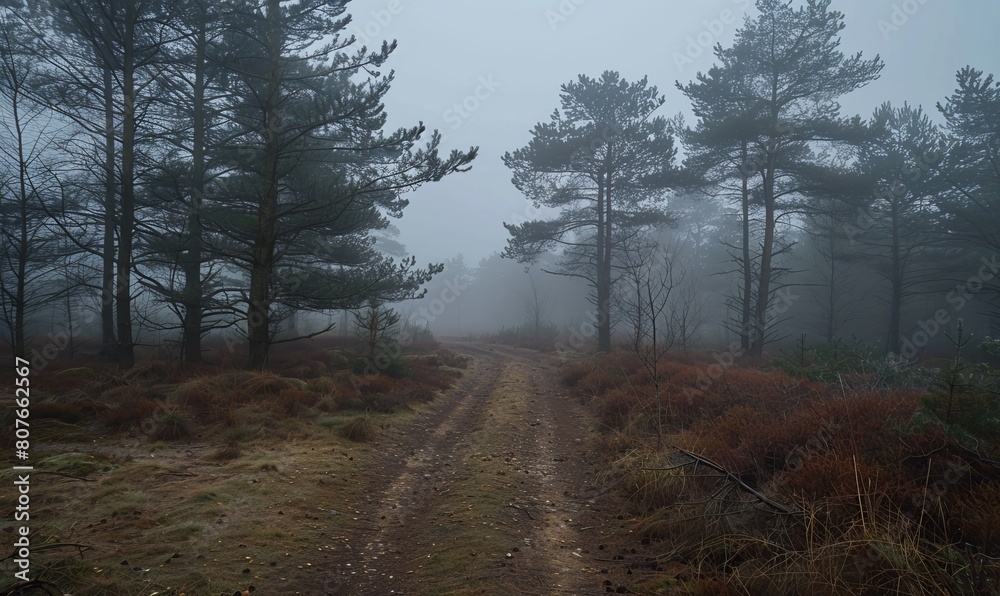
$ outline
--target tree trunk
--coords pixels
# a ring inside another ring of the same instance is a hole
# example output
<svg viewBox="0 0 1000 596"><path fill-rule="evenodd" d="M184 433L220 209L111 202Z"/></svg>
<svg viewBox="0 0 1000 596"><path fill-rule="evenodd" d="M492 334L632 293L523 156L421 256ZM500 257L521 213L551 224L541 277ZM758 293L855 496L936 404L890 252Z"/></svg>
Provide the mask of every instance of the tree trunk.
<svg viewBox="0 0 1000 596"><path fill-rule="evenodd" d="M120 369L125 370L134 366L134 343L131 314L131 278L133 239L135 220L135 207L134 184L136 123L135 116L136 102L134 54L134 41L136 17L134 2L125 2L125 13L123 37L123 62L122 67L123 103L122 150L122 186L117 273L116 307L118 339L118 363Z"/></svg>
<svg viewBox="0 0 1000 596"><path fill-rule="evenodd" d="M117 209L115 197L115 133L113 79L109 59L105 58L103 69L103 84L105 116L105 128L104 135L105 145L104 182L105 187L103 210L102 278L101 311L102 340L101 355L110 359L117 359L117 341L115 335L114 302L115 284L115 243L116 213Z"/></svg>
<svg viewBox="0 0 1000 596"><path fill-rule="evenodd" d="M187 236L182 252L182 265L184 277L183 303L184 307L182 358L187 362L198 363L202 361L203 289L201 269L202 261L202 228L200 218L200 210L204 198L205 182L205 106L204 102L206 27L206 18L203 5L197 35L195 53L195 75L192 111L193 139L191 185L191 203L188 218Z"/></svg>
<svg viewBox="0 0 1000 596"><path fill-rule="evenodd" d="M272 285L275 233L278 194L279 142L278 133L281 122L278 107L281 100L279 96L281 45L280 0L267 0L267 17L269 25L269 35L268 44L271 55L266 103L264 107L264 165L266 169L262 174L263 187L258 206L257 227L252 253L251 275L247 314L248 356L247 368L259 370L266 366L270 342L270 293Z"/></svg>
<svg viewBox="0 0 1000 596"><path fill-rule="evenodd" d="M836 323L836 295L837 290L836 281L837 271L836 240L835 219L831 217L830 225L827 231L829 235L829 245L828 245L830 265L829 272L828 309L826 325L826 341L829 346L833 346L835 341Z"/></svg>
<svg viewBox="0 0 1000 596"><path fill-rule="evenodd" d="M758 284L756 316L753 327L753 342L749 354L756 359L762 356L766 333L767 316L770 294L770 284L775 226L775 163L776 159L773 148L770 147L764 181L765 225Z"/></svg>
<svg viewBox="0 0 1000 596"><path fill-rule="evenodd" d="M749 173L746 169L748 161L748 141L743 141L741 145L741 158L744 166L741 170L742 183L741 194L742 218L743 293L741 303L741 313L739 333L741 345L741 354L748 354L751 348L751 329L752 285L753 280L750 244L751 239L750 234L749 209L750 198L749 181Z"/></svg>
<svg viewBox="0 0 1000 596"><path fill-rule="evenodd" d="M20 118L19 89L15 86L11 91L12 116L17 138L18 163L19 171L19 229L17 263L17 276L14 303L14 324L13 335L15 355L24 357L26 345L25 332L27 262L31 250L28 226L28 202L27 165L24 154L24 141Z"/></svg>
<svg viewBox="0 0 1000 596"><path fill-rule="evenodd" d="M898 352L900 344L900 327L903 285L902 259L900 253L899 224L897 208L894 203L891 207L891 247L890 279L891 289L889 323L887 338L886 353Z"/></svg>
<svg viewBox="0 0 1000 596"><path fill-rule="evenodd" d="M606 250L609 239L606 233L605 222L606 213L605 209L606 195L605 189L606 181L602 173L598 181L598 193L596 209L597 213L597 235L596 246L597 282L596 293L598 345L598 351L610 351L610 277L604 265Z"/></svg>
<svg viewBox="0 0 1000 596"><path fill-rule="evenodd" d="M598 266L603 269L603 279L606 286L603 294L604 300L599 308L598 351L610 352L612 348L611 341L611 288L612 266L612 246L613 242L612 229L612 221L613 207L612 203L613 177L613 145L609 143L606 157L607 169L606 179L604 186L604 238L603 254L598 261Z"/></svg>
<svg viewBox="0 0 1000 596"><path fill-rule="evenodd" d="M75 327L73 312L72 296L72 292L67 289L65 295L66 305L67 327L68 344L67 347L69 360L74 360L75 356L75 337L77 331ZM70 287L68 274L65 279L67 288Z"/></svg>

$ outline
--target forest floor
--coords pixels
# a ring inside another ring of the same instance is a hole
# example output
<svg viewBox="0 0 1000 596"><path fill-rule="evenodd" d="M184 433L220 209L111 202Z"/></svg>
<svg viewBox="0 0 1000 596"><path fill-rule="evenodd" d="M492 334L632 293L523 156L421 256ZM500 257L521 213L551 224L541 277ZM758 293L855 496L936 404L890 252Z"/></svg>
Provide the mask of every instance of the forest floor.
<svg viewBox="0 0 1000 596"><path fill-rule="evenodd" d="M460 381L432 402L411 407L406 412L372 417L379 430L369 443L351 443L306 420L288 420L265 430L268 437L245 441L239 456L221 462L212 458L216 437L196 436L182 441L152 442L144 437L92 437L74 425L42 420L32 431L41 471L32 477L33 564L43 570L40 578L73 594L186 595L228 595L254 587L254 596L345 594L554 594L651 593L657 576L653 555L634 532L625 502L599 481L599 423L558 380L565 361L553 354L483 343L451 343L446 347L473 359ZM13 511L13 492L2 491L0 507ZM5 560L1 585L9 584L14 568ZM13 524L7 521L4 535L13 536Z"/></svg>

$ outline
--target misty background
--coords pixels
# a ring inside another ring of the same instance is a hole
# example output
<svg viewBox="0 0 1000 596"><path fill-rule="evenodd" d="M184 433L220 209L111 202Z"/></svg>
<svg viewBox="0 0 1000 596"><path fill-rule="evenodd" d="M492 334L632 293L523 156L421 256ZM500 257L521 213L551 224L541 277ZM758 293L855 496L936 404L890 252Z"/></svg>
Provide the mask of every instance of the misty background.
<svg viewBox="0 0 1000 596"><path fill-rule="evenodd" d="M354 0L347 6L353 22L349 30L370 47L384 40L399 40L399 49L387 64L397 76L385 99L390 125L423 121L428 128L441 130L448 148L480 147L481 153L471 172L413 192L405 218L394 223L400 230L399 240L423 259L441 261L462 253L471 265L504 247L508 235L500 223L525 215L528 204L510 183L510 171L501 163L500 155L528 143L530 129L558 107L559 86L583 74L595 77L605 70L617 70L627 81L646 77L667 97L659 115L684 114L688 124L693 124L689 102L673 85L688 82L715 62L710 45L729 45L744 16L757 13L749 0L707 0L696 2L637 0L619 4L597 0L478 2L474 4L446 0L432 3L406 1ZM983 0L961 3L928 0L896 30L892 24L894 9L906 3L895 0L835 0L831 7L846 14L841 47L846 53L863 52L866 57L881 56L886 65L877 81L841 99L843 114L867 117L882 103L921 105L938 123L942 120L934 107L955 89L955 73L967 64L989 73L1000 72L1000 43L991 24L1000 19L1000 5ZM498 83L468 116L456 122L454 106L474 97L482 78ZM733 16L716 36L715 32L725 10Z"/></svg>
<svg viewBox="0 0 1000 596"><path fill-rule="evenodd" d="M760 16L751 0L684 2L564 0L490 2L361 0L340 3L231 0L217 6L200 0L113 2L105 15L96 0L10 1L4 4L5 124L3 184L5 240L2 302L7 344L18 347L66 335L102 335L102 353L131 352L134 346L180 345L201 354L197 339L208 335L249 342L253 367L264 364L271 340L353 332L358 311L392 306L406 326L444 336L533 336L563 348L583 348L595 335L595 284L551 273L565 270L558 250L525 257L510 243L516 227L555 216L558 209L537 207L516 188L502 156L531 145L536 124L549 122L567 82L613 76L664 97L649 118L668 121L678 171L694 172L687 134L701 122L684 87L718 63L715 47L731 48L739 31ZM997 284L976 271L996 269L989 229L976 239L936 207L898 229L937 225L905 246L907 264L894 288L881 239L873 236L864 197L837 203L840 190L785 210L776 230L773 289L763 293L779 307L767 324L766 342L865 340L895 353L919 331L937 345L960 314L982 335L995 329ZM987 78L1000 70L995 27L1000 7L986 0L957 4L934 0L833 0L828 9L844 13L839 51L885 62L876 79L834 99L842 116L875 130L878 110L923 109L930 137L953 135L938 107L956 94L956 74L970 66ZM656 198L675 221L649 231L649 257L670 271L670 299L663 312L678 348L727 346L740 336L738 310L756 308L740 281L743 266L738 255L739 207L712 183L668 183ZM615 261L616 341L628 338L628 273L648 265ZM818 154L846 175L867 157L862 150ZM321 15L300 29L288 28L285 47L263 35L310 11ZM761 250L759 197L755 199L750 253ZM265 67L307 50L318 52L308 60L289 59L286 71L268 74ZM295 70L333 58L343 73ZM920 200L931 202L960 192L930 185ZM323 132L299 139L288 114ZM901 176L884 163L875 184L890 184ZM951 244L951 227L967 235ZM331 38L344 45L316 50ZM643 252L625 249L625 262ZM316 160L313 170L293 165Z"/></svg>
<svg viewBox="0 0 1000 596"><path fill-rule="evenodd" d="M510 182L511 174L501 161L503 153L525 145L536 122L543 122L559 104L559 86L583 74L595 77L608 68L620 72L627 81L647 77L667 99L657 114L670 117L681 113L689 126L694 124L690 103L674 86L688 83L715 63L714 45L729 46L745 17L757 15L751 0L601 2L564 0L419 4L407 1L355 0L349 7L353 20L350 29L362 43L377 44L379 40L399 40L399 49L388 64L396 71L396 81L384 100L392 123L423 121L428 128L443 131L445 144L456 149L478 144L481 154L470 172L412 192L406 217L393 223L399 230L398 241L419 258L446 264L445 280L457 271L446 262L461 255L465 267L487 266L476 295L462 300L477 316L432 315L431 328L444 334L486 333L522 322L524 302L532 292L523 266L495 258L510 237L500 222L522 221L538 214ZM968 64L987 73L1000 72L1000 43L990 25L1000 19L1000 6L984 0L959 4L940 1L835 0L830 8L844 13L845 28L841 33L841 51L881 57L886 64L878 80L839 99L844 117L857 114L866 120L881 103L920 105L936 124L944 121L936 107L956 88L955 73ZM571 327L585 319L590 306L582 297L586 288L544 275L534 266L532 276L549 297L549 315L557 325ZM703 335L719 343L728 337L722 325L726 316L719 304L730 285L715 276L729 268L722 253L705 257L710 270L700 272L702 293L716 308L705 308ZM856 323L844 332L872 341L882 337L883 306L874 300L851 311ZM800 315L799 326L786 327L785 332L817 334L819 322L802 323L801 315L808 317L814 289L802 289L792 313ZM433 285L427 299L414 310L429 309L441 290ZM941 296L931 296L924 310L942 302ZM811 265L811 256L799 254L799 264ZM816 281L798 276L802 284Z"/></svg>

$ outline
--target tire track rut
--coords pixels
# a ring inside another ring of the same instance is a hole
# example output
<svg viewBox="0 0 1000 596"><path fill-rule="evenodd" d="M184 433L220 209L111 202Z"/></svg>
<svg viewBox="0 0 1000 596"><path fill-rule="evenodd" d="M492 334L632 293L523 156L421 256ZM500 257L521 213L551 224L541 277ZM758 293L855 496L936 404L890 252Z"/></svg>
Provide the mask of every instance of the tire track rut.
<svg viewBox="0 0 1000 596"><path fill-rule="evenodd" d="M598 565L588 545L599 543L605 529L589 454L594 425L579 404L557 385L559 362L553 357L507 347L457 343L447 347L475 359L461 384L438 400L435 411L381 435L372 449L366 502L357 504L355 522L331 566L334 570L320 594L604 594Z"/></svg>

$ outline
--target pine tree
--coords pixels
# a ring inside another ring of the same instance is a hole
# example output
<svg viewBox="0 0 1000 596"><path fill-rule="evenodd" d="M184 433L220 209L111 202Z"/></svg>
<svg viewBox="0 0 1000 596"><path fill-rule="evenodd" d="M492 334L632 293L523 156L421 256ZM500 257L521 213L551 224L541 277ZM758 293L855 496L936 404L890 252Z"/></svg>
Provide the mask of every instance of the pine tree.
<svg viewBox="0 0 1000 596"><path fill-rule="evenodd" d="M671 125L665 117L652 115L665 101L654 86L649 86L646 77L632 84L610 70L597 79L584 76L562 86L561 112L556 109L549 122L535 125L529 145L504 155L504 163L514 172L513 183L533 205L561 210L554 219L504 224L511 236L502 256L533 263L547 250L559 250L564 255L559 267L546 272L584 279L591 287L597 312L598 350L610 351L612 322L611 293L617 252L626 240L640 231L670 225L674 219L664 209L665 192L680 182L674 162L676 151Z"/></svg>
<svg viewBox="0 0 1000 596"><path fill-rule="evenodd" d="M114 352L120 368L127 369L134 364L135 337L132 304L139 203L143 182L140 177L143 148L149 142L142 117L154 100L162 49L170 38L170 30L166 25L171 6L161 0L60 0L56 2L31 2L27 12L35 18L31 21L35 55L44 60L48 74L48 81L38 87L37 96L49 109L71 120L98 145L103 144L103 161L98 174L104 190L100 205L92 210L103 226L103 240L100 250L81 244L84 249L100 253L102 260L102 323L104 352Z"/></svg>
<svg viewBox="0 0 1000 596"><path fill-rule="evenodd" d="M342 17L345 1L313 0L285 3L278 0L241 0L228 12L231 53L227 65L233 97L226 111L233 132L228 141L236 150L229 160L233 169L224 200L202 210L205 224L231 241L231 257L245 272L248 284L243 288L249 353L248 368L264 368L277 321L273 316L288 309L319 310L356 308L372 299L393 302L419 296L419 287L442 268L439 264L420 269L413 257L397 262L376 252L371 231L387 228L387 217L400 217L408 202L402 195L406 191L466 168L476 155L476 148L441 158L438 154L440 135L435 132L423 148L415 148L425 131L422 124L386 134L382 100L392 81L392 74L384 76L378 72L396 46L384 43L380 50L350 49L355 40L342 34L350 19Z"/></svg>
<svg viewBox="0 0 1000 596"><path fill-rule="evenodd" d="M946 228L951 238L959 240L975 254L975 267L983 272L981 276L991 296L993 327L1000 330L1000 286L996 281L1000 273L996 265L996 257L982 256L984 250L996 254L1000 249L1000 129L1000 82L995 81L993 76L971 67L965 67L956 74L958 89L942 104L937 105L945 118L950 139L935 176L940 194L939 207L947 216ZM963 292L961 305L968 301Z"/></svg>
<svg viewBox="0 0 1000 596"><path fill-rule="evenodd" d="M38 75L38 66L25 42L31 38L28 29L15 12L24 10L22 3L16 2L9 6L0 6L0 111L3 115L0 136L0 283L0 321L8 329L4 336L17 356L26 357L28 344L29 322L43 304L54 297L47 287L57 252L55 238L50 231L50 224L43 208L42 200L58 194L58 180L53 172L58 161L54 147L65 139L57 124L47 121L44 107L32 99L31 91Z"/></svg>
<svg viewBox="0 0 1000 596"><path fill-rule="evenodd" d="M930 172L940 159L944 146L943 136L922 110L905 104L898 109L887 103L876 109L869 126L873 133L872 141L862 144L856 167L865 181L862 207L868 218L866 229L856 237L890 289L886 301L888 306L886 351L898 353L903 313L907 304L919 291L919 287L938 277L940 272L932 268L933 258L940 236L937 232L939 222L935 188L930 183Z"/></svg>
<svg viewBox="0 0 1000 596"><path fill-rule="evenodd" d="M760 356L767 336L776 254L781 250L777 235L779 219L791 211L822 165L820 145L860 142L865 135L859 119L847 121L840 117L837 98L876 79L883 65L878 57L865 61L860 53L847 57L839 49L839 33L844 27L842 13L829 10L830 0L809 0L797 9L784 0L757 0L758 15L755 19L747 18L730 48L716 47L717 68L683 90L700 101L706 129L730 140L721 142L730 151L738 147L743 167L752 174L759 192L763 215L762 240L748 354ZM747 142L746 152L742 153L742 140Z"/></svg>

